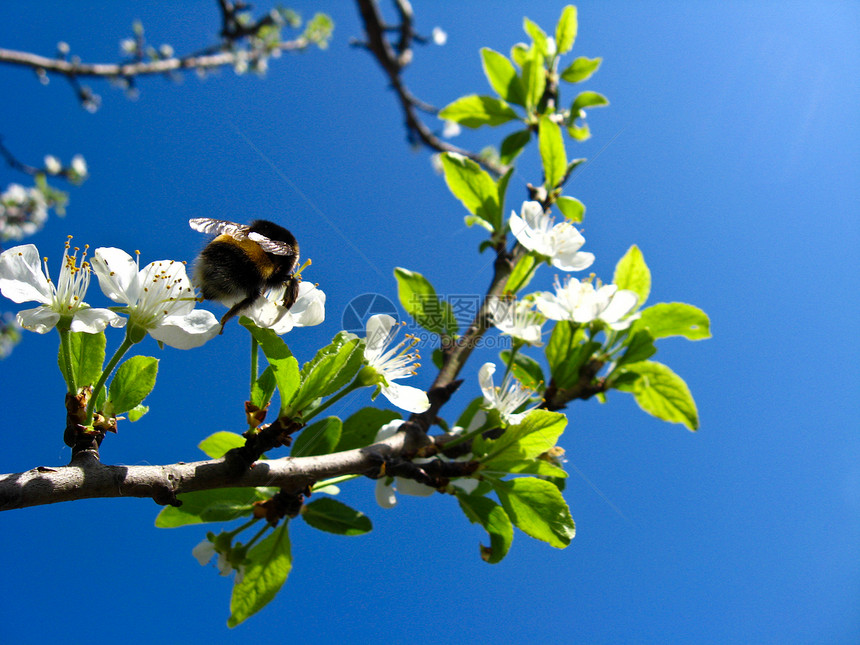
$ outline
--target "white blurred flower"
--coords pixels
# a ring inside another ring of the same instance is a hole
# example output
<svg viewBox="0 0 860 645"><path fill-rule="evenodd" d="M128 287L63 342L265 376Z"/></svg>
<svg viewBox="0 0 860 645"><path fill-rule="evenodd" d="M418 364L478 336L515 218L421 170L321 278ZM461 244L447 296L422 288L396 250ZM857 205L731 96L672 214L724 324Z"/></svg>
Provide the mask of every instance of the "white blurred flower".
<svg viewBox="0 0 860 645"><path fill-rule="evenodd" d="M432 33L432 39L435 44L441 46L446 44L448 35L442 28L437 26L433 28Z"/></svg>
<svg viewBox="0 0 860 645"><path fill-rule="evenodd" d="M543 345L541 340L542 330L545 318L541 313L534 311L531 304L527 301L504 298L496 298L490 302L489 311L494 325L502 333L522 341L532 346L539 347Z"/></svg>
<svg viewBox="0 0 860 645"><path fill-rule="evenodd" d="M377 503L384 508L391 508L396 505L396 497L395 492L416 496L429 496L436 492L436 489L407 478L399 477L382 477L376 482L375 495ZM376 436L375 442L381 441L394 435L405 421L401 419L397 419L381 427ZM412 462L418 464L433 461L430 459L416 459Z"/></svg>
<svg viewBox="0 0 860 645"><path fill-rule="evenodd" d="M228 554L218 551L215 544L206 537L192 549L192 554L197 560L201 566L206 566L217 553L218 557L216 566L221 576L226 576L234 570L233 566L230 564ZM238 584L244 574L245 566L240 566L237 570L236 584Z"/></svg>
<svg viewBox="0 0 860 645"><path fill-rule="evenodd" d="M77 261L77 248L69 255L70 243L66 241L59 278L56 285L50 278L47 266L47 258L44 259L44 273L40 267L40 258L37 248L31 244L11 248L0 254L0 291L4 296L17 303L35 301L41 304L36 308L22 311L17 314L17 321L23 328L40 333L45 333L54 328L62 318L68 319L70 330L74 332L96 333L105 329L107 325L122 327L126 321L108 309L92 308L83 301L91 278L90 266L86 261L86 246L79 265Z"/></svg>
<svg viewBox="0 0 860 645"><path fill-rule="evenodd" d="M98 248L91 261L103 293L113 301L126 305L129 318L129 331L134 334L131 340L139 342L145 333L149 333L153 338L175 348L188 349L200 346L218 334L222 327L211 312L193 309L196 302L194 290L186 274L184 263L168 260L152 262L141 270L138 263L124 251L116 248Z"/></svg>
<svg viewBox="0 0 860 645"><path fill-rule="evenodd" d="M62 171L62 164L55 156L51 155L45 155L44 160L45 168L48 174L55 175Z"/></svg>
<svg viewBox="0 0 860 645"><path fill-rule="evenodd" d="M622 330L628 328L632 322L638 318L639 314L629 316L630 312L637 306L638 298L634 292L627 290L619 290L617 285L605 284L596 289L593 283L589 280L580 281L574 278L567 277L562 285L556 276L554 288L556 293L541 292L535 293L535 305L548 318L554 320L567 320L582 324L589 323L595 320L601 320L614 330Z"/></svg>
<svg viewBox="0 0 860 645"><path fill-rule="evenodd" d="M298 297L293 305L287 310L283 305L285 292L287 287L283 285L270 291L259 298L246 310L240 313L251 318L258 327L272 329L277 335L282 335L290 331L295 327L314 326L324 322L326 294L311 282L301 282L299 286Z"/></svg>
<svg viewBox="0 0 860 645"><path fill-rule="evenodd" d="M511 231L523 247L549 259L552 265L564 271L578 271L590 267L595 258L593 254L579 251L586 239L567 220L555 225L553 218L546 213L538 202L527 201L522 204L520 216L512 212L510 219Z"/></svg>
<svg viewBox="0 0 860 645"><path fill-rule="evenodd" d="M137 40L130 38L125 38L120 43L120 48L121 52L128 55L132 55L136 53L137 49Z"/></svg>
<svg viewBox="0 0 860 645"><path fill-rule="evenodd" d="M494 385L493 376L496 370L495 364L488 362L480 368L478 378L487 408L497 410L505 422L512 425L519 423L535 406L519 413L514 412L530 399L534 391L522 385L509 373L504 378L501 386L497 387Z"/></svg>
<svg viewBox="0 0 860 645"><path fill-rule="evenodd" d="M174 57L174 49L171 45L167 44L162 44L159 48L159 53L161 57L166 59Z"/></svg>
<svg viewBox="0 0 860 645"><path fill-rule="evenodd" d="M376 314L369 319L366 326L366 345L364 356L368 363L383 378L379 386L383 395L394 405L410 412L419 413L428 409L430 404L425 392L417 388L398 384L393 381L410 377L416 374L415 368L421 365L414 361L420 357L417 352L407 353L418 341L409 336L392 348L388 349L397 333L397 326L393 317L385 314Z"/></svg>
<svg viewBox="0 0 860 645"><path fill-rule="evenodd" d="M71 161L71 169L78 177L83 178L87 176L88 170L86 162L83 156L79 154L74 155Z"/></svg>
<svg viewBox="0 0 860 645"><path fill-rule="evenodd" d="M445 138L452 138L460 135L462 131L460 126L457 122L446 120L443 127L442 136Z"/></svg>
<svg viewBox="0 0 860 645"><path fill-rule="evenodd" d="M26 188L19 184L13 183L8 186L6 191L0 195L0 241L22 238L33 234L41 228L48 217L46 200L41 191L36 187Z"/></svg>

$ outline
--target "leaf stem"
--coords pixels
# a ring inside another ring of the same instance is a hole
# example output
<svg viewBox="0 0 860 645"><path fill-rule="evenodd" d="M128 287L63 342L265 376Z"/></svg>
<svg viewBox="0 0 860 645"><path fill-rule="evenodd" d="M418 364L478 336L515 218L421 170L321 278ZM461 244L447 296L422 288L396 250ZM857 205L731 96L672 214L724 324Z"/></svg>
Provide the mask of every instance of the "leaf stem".
<svg viewBox="0 0 860 645"><path fill-rule="evenodd" d="M60 356L64 369L62 370L67 386L68 393L75 395L77 391L70 354L71 354L70 332L69 328L63 329L58 329L61 341Z"/></svg>
<svg viewBox="0 0 860 645"><path fill-rule="evenodd" d="M98 381L95 385L86 409L87 420L87 424L92 423L94 409L96 401L107 380L123 356L134 343L127 333L125 338L108 363L105 367Z"/></svg>

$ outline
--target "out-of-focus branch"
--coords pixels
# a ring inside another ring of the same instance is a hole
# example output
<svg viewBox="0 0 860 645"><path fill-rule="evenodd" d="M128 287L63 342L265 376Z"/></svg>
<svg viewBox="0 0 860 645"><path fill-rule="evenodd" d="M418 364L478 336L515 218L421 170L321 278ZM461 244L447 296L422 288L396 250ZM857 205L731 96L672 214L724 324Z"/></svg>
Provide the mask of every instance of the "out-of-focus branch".
<svg viewBox="0 0 860 645"><path fill-rule="evenodd" d="M405 123L410 141L422 144L439 152L452 152L460 154L474 161L496 176L501 175L503 171L501 167L476 153L452 145L439 138L418 116L418 110L434 115L438 112L436 108L416 98L403 83L401 76L403 70L412 60L412 52L411 45L413 41L423 42L427 39L418 37L413 30L413 15L411 6L407 0L394 0L401 24L393 27L386 25L380 13L377 0L356 0L361 18L364 24L366 41L351 44L367 49L375 58L386 74L398 98L404 113ZM388 39L388 32L396 32L400 38L394 47Z"/></svg>

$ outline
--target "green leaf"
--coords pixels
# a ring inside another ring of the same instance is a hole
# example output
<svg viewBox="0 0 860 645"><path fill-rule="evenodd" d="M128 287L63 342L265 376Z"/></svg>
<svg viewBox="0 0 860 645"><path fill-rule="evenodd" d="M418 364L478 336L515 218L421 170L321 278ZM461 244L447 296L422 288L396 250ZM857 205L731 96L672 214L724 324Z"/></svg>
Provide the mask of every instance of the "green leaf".
<svg viewBox="0 0 860 645"><path fill-rule="evenodd" d="M106 414L120 414L134 408L141 403L154 387L158 368L158 359L145 356L134 356L120 365L111 383L105 408Z"/></svg>
<svg viewBox="0 0 860 645"><path fill-rule="evenodd" d="M641 311L641 318L634 322L633 330L648 329L654 338L660 338L672 336L682 336L690 340L706 339L711 337L709 319L706 313L700 309L692 305L684 303L659 303Z"/></svg>
<svg viewBox="0 0 860 645"><path fill-rule="evenodd" d="M105 356L106 338L104 332L95 333L69 332L70 361L74 374L74 382L78 388L95 384L100 377ZM60 358L59 363L61 371L65 374L65 363Z"/></svg>
<svg viewBox="0 0 860 645"><path fill-rule="evenodd" d="M249 318L242 316L239 321L251 334L258 343L272 369L281 400L280 413L286 412L291 399L295 396L300 383L298 363L283 340L270 329L262 329L256 326Z"/></svg>
<svg viewBox="0 0 860 645"><path fill-rule="evenodd" d="M490 547L480 545L481 558L488 563L493 564L500 562L508 552L513 538L513 527L510 519L502 507L486 497L466 494L456 489L455 493L462 510L471 523L478 523L486 530L490 538Z"/></svg>
<svg viewBox="0 0 860 645"><path fill-rule="evenodd" d="M523 477L508 481L490 480L493 488L497 494L506 513L517 527L529 536L546 542L557 549L567 547L575 534L575 526L568 507L556 486L548 481L530 477Z"/></svg>
<svg viewBox="0 0 860 645"><path fill-rule="evenodd" d="M637 403L643 410L656 417L672 423L681 423L691 430L699 429L699 420L695 402L685 381L667 366L658 362L645 361L624 366L624 371L638 375L637 380L623 390L632 392Z"/></svg>
<svg viewBox="0 0 860 645"><path fill-rule="evenodd" d="M531 132L528 128L523 130L519 130L509 135L502 141L500 149L500 160L502 164L509 165L517 158L524 148L529 143L531 136Z"/></svg>
<svg viewBox="0 0 860 645"><path fill-rule="evenodd" d="M320 420L304 428L295 440L291 449L290 456L295 457L300 457L329 454L334 451L340 439L342 428L341 420L334 415Z"/></svg>
<svg viewBox="0 0 860 645"><path fill-rule="evenodd" d="M567 67L562 71L560 76L562 80L572 83L576 83L584 81L591 77L597 70L602 62L602 58L590 59L586 57L578 57Z"/></svg>
<svg viewBox="0 0 860 645"><path fill-rule="evenodd" d="M584 332L573 323L569 321L559 321L553 329L549 341L546 346L545 352L553 377L557 373L577 343L581 342L585 337Z"/></svg>
<svg viewBox="0 0 860 645"><path fill-rule="evenodd" d="M368 407L355 412L343 422L340 438L335 450L337 452L368 446L373 442L379 429L386 424L401 417L400 413L390 410Z"/></svg>
<svg viewBox="0 0 860 645"><path fill-rule="evenodd" d="M497 460L501 462L509 462L529 460L537 457L556 445L558 439L564 430L567 422L566 416L560 413L543 410L532 410L519 424L508 427L498 439L486 439L479 436L473 442L474 454L486 454L480 461L489 467Z"/></svg>
<svg viewBox="0 0 860 645"><path fill-rule="evenodd" d="M514 363L512 369L513 374L521 384L528 388L535 390L542 389L546 383L542 369L539 363L530 357L518 351L514 356ZM510 364L511 356L511 350L503 350L500 354L502 362L506 365Z"/></svg>
<svg viewBox="0 0 860 645"><path fill-rule="evenodd" d="M479 396L474 399L468 404L460 415L455 423L455 425L467 430L469 429L476 414L480 410L484 400L483 396Z"/></svg>
<svg viewBox="0 0 860 645"><path fill-rule="evenodd" d="M569 125L567 129L569 136L576 140L581 142L591 138L590 127L586 124L581 125L583 126Z"/></svg>
<svg viewBox="0 0 860 645"><path fill-rule="evenodd" d="M544 57L549 57L548 39L546 33L535 23L527 18L523 18L523 27L525 31L532 39L537 50Z"/></svg>
<svg viewBox="0 0 860 645"><path fill-rule="evenodd" d="M581 201L575 198L566 196L561 196L557 198L556 203L562 214L569 220L576 223L581 223L583 220L585 212L585 206Z"/></svg>
<svg viewBox="0 0 860 645"><path fill-rule="evenodd" d="M544 56L533 46L529 51L523 63L523 82L526 93L526 106L528 110L534 110L537 106L544 93L546 82L546 71L544 65Z"/></svg>
<svg viewBox="0 0 860 645"><path fill-rule="evenodd" d="M637 308L643 306L650 294L651 282L650 272L638 247L634 243L616 265L612 283L617 285L619 289L627 289L637 294L638 298Z"/></svg>
<svg viewBox="0 0 860 645"><path fill-rule="evenodd" d="M617 362L617 366L642 361L652 356L657 351L654 345L654 337L646 328L632 332L628 337L626 343L626 351Z"/></svg>
<svg viewBox="0 0 860 645"><path fill-rule="evenodd" d="M488 466L481 471L485 473L510 474L530 474L537 475L544 478L567 478L568 474L560 467L542 458L535 458L530 460L515 460L511 461L503 460L493 460L492 465Z"/></svg>
<svg viewBox="0 0 860 645"><path fill-rule="evenodd" d="M558 186L565 174L567 167L567 159L560 127L546 116L540 118L538 139L540 154L543 166L546 188L550 191Z"/></svg>
<svg viewBox="0 0 860 645"><path fill-rule="evenodd" d="M276 380L274 370L270 364L254 382L251 389L250 402L258 408L263 409L269 404L276 388Z"/></svg>
<svg viewBox="0 0 860 645"><path fill-rule="evenodd" d="M515 168L511 167L500 177L496 183L498 198L498 203L499 221L503 220L503 215L504 211L506 194L510 179L513 174Z"/></svg>
<svg viewBox="0 0 860 645"><path fill-rule="evenodd" d="M452 193L471 213L485 221L493 232L501 227L501 214L498 193L498 186L491 176L486 172L475 162L459 154L453 153L443 153L441 157L442 165L447 185Z"/></svg>
<svg viewBox="0 0 860 645"><path fill-rule="evenodd" d="M513 45L511 49L510 56L511 60L522 69L523 69L530 50L524 43L518 43Z"/></svg>
<svg viewBox="0 0 860 645"><path fill-rule="evenodd" d="M520 118L507 102L492 97L476 95L470 95L458 99L441 110L437 116L442 119L456 122L466 127L473 128L478 128L485 125L496 126Z"/></svg>
<svg viewBox="0 0 860 645"><path fill-rule="evenodd" d="M604 96L596 92L590 91L585 91L578 95L572 104L570 111L572 115L578 115L580 109L610 105L608 99Z"/></svg>
<svg viewBox="0 0 860 645"><path fill-rule="evenodd" d="M231 614L227 623L231 628L236 626L261 609L273 599L286 580L292 566L290 543L288 531L288 522L284 523L251 549L248 554L248 559L242 579L234 585L230 606Z"/></svg>
<svg viewBox="0 0 860 645"><path fill-rule="evenodd" d="M246 439L239 434L227 431L219 431L210 435L204 439L198 444L198 448L208 456L213 459L217 459L223 457L230 449L241 447L245 445Z"/></svg>
<svg viewBox="0 0 860 645"><path fill-rule="evenodd" d="M181 494L177 496L183 505L177 507L168 506L161 510L156 519L155 526L159 528L173 528L181 526L205 523L229 521L252 513L254 502L267 499L270 495L264 489L246 488L223 488Z"/></svg>
<svg viewBox="0 0 860 645"><path fill-rule="evenodd" d="M516 70L510 60L502 54L489 48L481 48L481 54L484 72L490 84L503 100L522 106L525 104L525 95L521 80L517 74Z"/></svg>
<svg viewBox="0 0 860 645"><path fill-rule="evenodd" d="M329 345L320 349L312 360L307 362L301 369L301 385L293 400L289 402L289 413L296 413L305 409L317 399L332 394L348 384L360 370L364 360L364 341L342 331L337 334Z"/></svg>
<svg viewBox="0 0 860 645"><path fill-rule="evenodd" d="M555 37L557 52L560 54L564 54L571 50L575 41L578 27L577 12L577 8L572 5L568 5L563 8L559 21L556 26Z"/></svg>
<svg viewBox="0 0 860 645"><path fill-rule="evenodd" d="M506 283L505 291L515 294L527 286L535 274L536 269L540 262L534 255L530 254L523 256L519 259Z"/></svg>
<svg viewBox="0 0 860 645"><path fill-rule="evenodd" d="M348 506L332 498L321 498L303 506L301 516L304 521L314 528L334 534L352 536L366 534L372 530L371 520L363 513Z"/></svg>
<svg viewBox="0 0 860 645"><path fill-rule="evenodd" d="M402 307L414 318L417 323L429 331L441 335L452 335L457 333L457 324L450 304L439 299L433 286L422 274L397 267L393 271L398 284L398 294Z"/></svg>
<svg viewBox="0 0 860 645"><path fill-rule="evenodd" d="M149 407L141 404L136 406L128 411L128 418L130 422L136 422L149 411Z"/></svg>

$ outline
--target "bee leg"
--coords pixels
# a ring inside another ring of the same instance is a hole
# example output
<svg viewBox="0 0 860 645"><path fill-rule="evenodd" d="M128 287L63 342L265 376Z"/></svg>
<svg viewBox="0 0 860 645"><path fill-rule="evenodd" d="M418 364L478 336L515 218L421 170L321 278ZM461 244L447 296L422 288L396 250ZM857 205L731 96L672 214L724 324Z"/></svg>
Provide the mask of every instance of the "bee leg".
<svg viewBox="0 0 860 645"><path fill-rule="evenodd" d="M295 275L292 275L289 280L285 292L283 303L283 307L289 310L295 303L298 298L299 292L299 286L301 282L301 278Z"/></svg>
<svg viewBox="0 0 860 645"><path fill-rule="evenodd" d="M222 317L220 321L221 325L221 330L219 331L219 335L223 333L223 329L227 321L239 314L244 309L252 304L257 298L259 294L253 294L232 306Z"/></svg>

